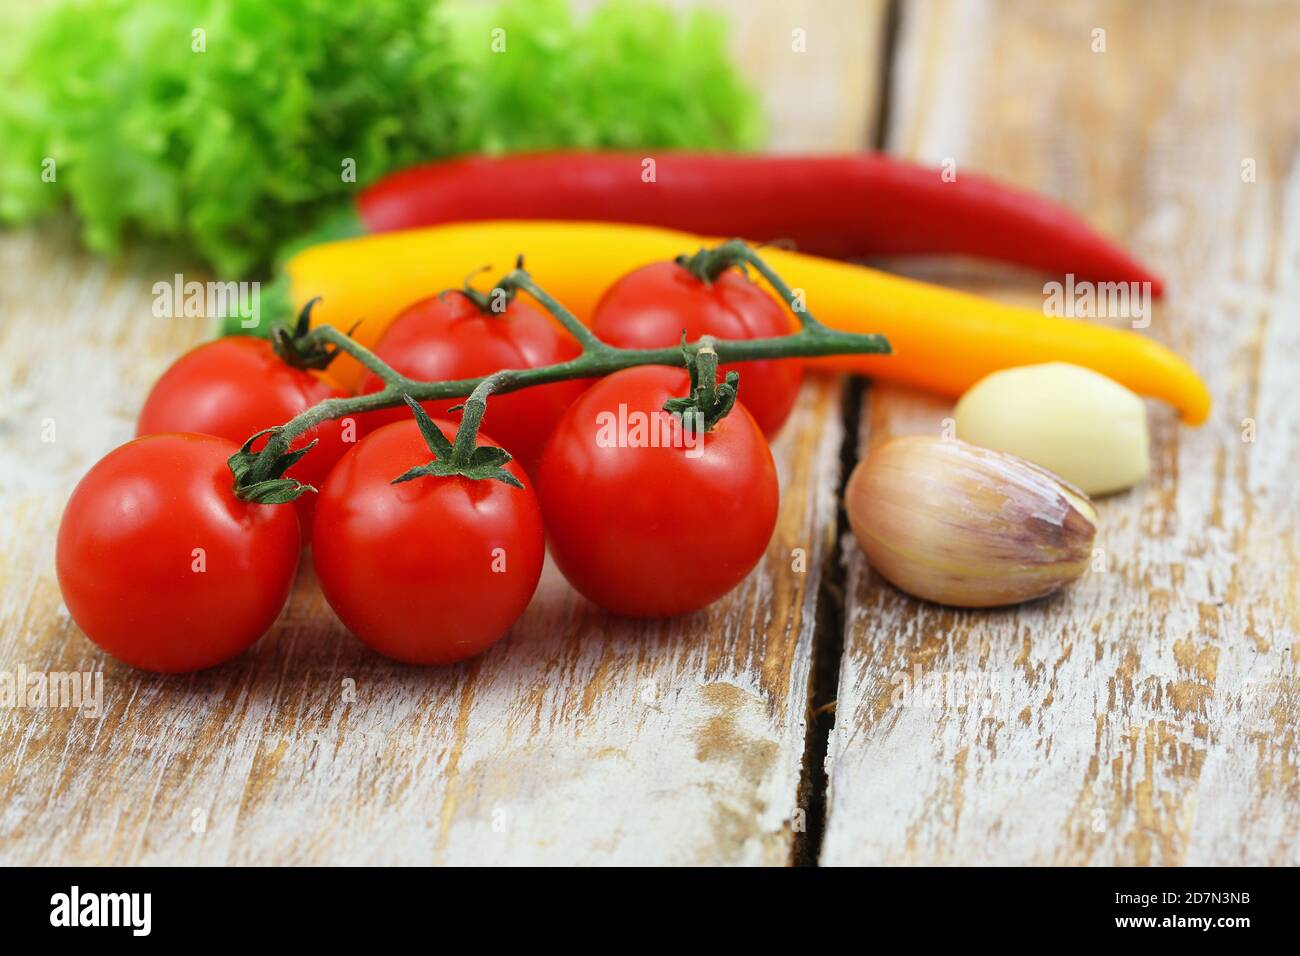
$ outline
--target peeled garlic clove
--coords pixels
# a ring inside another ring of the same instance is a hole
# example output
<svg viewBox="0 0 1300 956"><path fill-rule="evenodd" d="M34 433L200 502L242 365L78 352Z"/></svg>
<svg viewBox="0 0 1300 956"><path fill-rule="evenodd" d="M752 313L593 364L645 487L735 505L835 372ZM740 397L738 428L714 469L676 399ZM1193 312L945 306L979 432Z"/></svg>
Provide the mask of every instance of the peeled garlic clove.
<svg viewBox="0 0 1300 956"><path fill-rule="evenodd" d="M1079 577L1088 566L1096 531L1096 514L1086 495L1047 470L1019 458L957 440L912 436L893 439L872 449L853 471L845 491L845 505L852 529L873 568L902 591L938 603L962 607L986 607L1013 604L1045 596Z"/></svg>
<svg viewBox="0 0 1300 956"><path fill-rule="evenodd" d="M1006 369L989 375L970 388L959 401L954 414L957 438L1018 456L1049 469L1090 494L1101 494L1128 488L1143 478L1149 470L1148 433L1145 406L1133 392L1107 377L1089 369L1067 363L1056 362Z"/></svg>

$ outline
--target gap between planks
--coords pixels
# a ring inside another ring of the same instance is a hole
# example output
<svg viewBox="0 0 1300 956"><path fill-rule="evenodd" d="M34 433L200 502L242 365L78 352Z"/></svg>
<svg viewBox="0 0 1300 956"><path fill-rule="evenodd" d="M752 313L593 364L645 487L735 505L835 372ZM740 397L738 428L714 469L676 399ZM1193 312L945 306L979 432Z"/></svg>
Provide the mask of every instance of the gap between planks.
<svg viewBox="0 0 1300 956"><path fill-rule="evenodd" d="M845 648L847 621L844 613L850 563L844 550L850 533L843 502L846 484L859 457L861 414L870 384L866 378L849 376L843 390L841 465L836 497L836 526L833 546L826 556L817 603L809 675L807 729L803 770L796 803L807 808L807 830L794 836L791 864L808 867L819 867L826 822L830 777L827 764L831 736L835 729L837 697ZM879 11L880 23L878 56L869 62L877 95L867 147L882 152L886 147L891 118L892 79L902 18L902 0L884 0Z"/></svg>

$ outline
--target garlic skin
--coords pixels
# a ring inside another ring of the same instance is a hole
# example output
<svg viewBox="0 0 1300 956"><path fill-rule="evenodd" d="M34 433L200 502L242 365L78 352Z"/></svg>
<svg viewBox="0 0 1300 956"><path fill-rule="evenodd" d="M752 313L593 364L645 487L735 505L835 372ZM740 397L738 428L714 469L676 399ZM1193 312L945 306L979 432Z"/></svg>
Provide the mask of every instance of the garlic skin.
<svg viewBox="0 0 1300 956"><path fill-rule="evenodd" d="M1120 491L1139 482L1149 472L1149 441L1146 410L1138 396L1120 384L1092 370L1067 363L1055 362L1005 369L986 376L969 389L958 402L954 414L958 439L1019 456L1051 470L1091 495Z"/></svg>
<svg viewBox="0 0 1300 956"><path fill-rule="evenodd" d="M988 607L1015 604L1048 595L1079 577L1088 568L1096 532L1097 515L1086 495L1047 470L1020 458L960 441L924 436L895 438L873 448L854 470L845 489L845 505L852 529L873 568L900 590L928 601L960 607Z"/></svg>

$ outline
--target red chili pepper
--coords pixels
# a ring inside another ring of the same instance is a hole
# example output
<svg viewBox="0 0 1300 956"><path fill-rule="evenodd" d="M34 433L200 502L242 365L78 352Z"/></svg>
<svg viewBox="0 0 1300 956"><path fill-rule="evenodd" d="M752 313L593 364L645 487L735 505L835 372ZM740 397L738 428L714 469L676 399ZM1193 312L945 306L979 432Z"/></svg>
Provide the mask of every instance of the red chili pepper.
<svg viewBox="0 0 1300 956"><path fill-rule="evenodd" d="M368 230L378 232L470 220L499 219L545 219L606 221L661 226L713 236L737 236L756 241L793 240L800 251L836 258L919 253L954 253L1009 262L1087 280L1151 282L1153 295L1161 295L1162 282L1126 252L1094 231L1078 216L1057 203L963 171L948 181L938 171L877 154L834 156L774 156L668 153L649 158L627 153L553 152L492 158L474 157L418 166L386 177L362 193L358 209Z"/></svg>

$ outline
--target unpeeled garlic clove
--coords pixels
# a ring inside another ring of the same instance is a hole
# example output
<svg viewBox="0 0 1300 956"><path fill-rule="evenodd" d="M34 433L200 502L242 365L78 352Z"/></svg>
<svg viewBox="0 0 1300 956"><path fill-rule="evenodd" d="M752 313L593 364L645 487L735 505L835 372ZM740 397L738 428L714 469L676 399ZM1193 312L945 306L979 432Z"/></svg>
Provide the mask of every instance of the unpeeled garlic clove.
<svg viewBox="0 0 1300 956"><path fill-rule="evenodd" d="M1086 570L1092 553L1097 517L1086 495L1054 474L1023 459L963 442L924 436L895 438L873 448L854 470L845 491L845 505L852 529L873 568L902 591L938 603L962 607L988 607L1020 603L1047 595L1076 579Z"/></svg>

